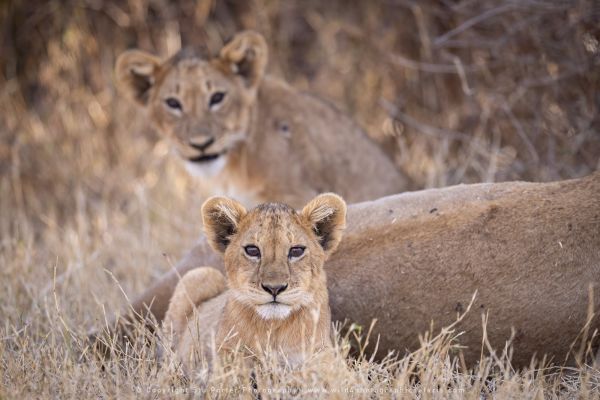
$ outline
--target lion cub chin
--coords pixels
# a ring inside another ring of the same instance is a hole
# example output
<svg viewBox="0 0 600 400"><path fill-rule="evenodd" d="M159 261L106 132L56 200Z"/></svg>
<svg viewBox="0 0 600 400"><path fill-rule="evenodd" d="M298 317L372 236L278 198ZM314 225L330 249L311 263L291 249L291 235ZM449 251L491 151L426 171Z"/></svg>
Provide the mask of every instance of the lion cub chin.
<svg viewBox="0 0 600 400"><path fill-rule="evenodd" d="M286 205L278 203L265 203L247 212L239 202L221 197L210 198L202 206L204 229L211 246L223 255L225 276L212 267L200 267L186 273L177 286L170 302L163 328L177 357L188 371L203 362L210 361L217 353L240 350L256 356L268 349L278 351L284 361L293 365L302 362L308 352L330 347L330 315L324 263L340 242L346 219L346 203L336 194L322 194L313 199L299 212Z"/></svg>

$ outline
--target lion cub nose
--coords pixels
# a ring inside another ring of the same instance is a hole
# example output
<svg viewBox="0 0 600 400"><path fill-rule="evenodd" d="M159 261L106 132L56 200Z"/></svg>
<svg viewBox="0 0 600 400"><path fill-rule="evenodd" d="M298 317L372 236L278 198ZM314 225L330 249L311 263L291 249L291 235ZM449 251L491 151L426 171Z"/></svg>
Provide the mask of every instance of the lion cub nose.
<svg viewBox="0 0 600 400"><path fill-rule="evenodd" d="M190 146L191 146L201 151L203 151L208 147L214 143L214 138L212 137L208 138L204 137L192 137L189 141Z"/></svg>
<svg viewBox="0 0 600 400"><path fill-rule="evenodd" d="M288 286L287 284L279 285L261 284L262 288L267 292L271 294L274 298L279 294L285 290L286 290Z"/></svg>

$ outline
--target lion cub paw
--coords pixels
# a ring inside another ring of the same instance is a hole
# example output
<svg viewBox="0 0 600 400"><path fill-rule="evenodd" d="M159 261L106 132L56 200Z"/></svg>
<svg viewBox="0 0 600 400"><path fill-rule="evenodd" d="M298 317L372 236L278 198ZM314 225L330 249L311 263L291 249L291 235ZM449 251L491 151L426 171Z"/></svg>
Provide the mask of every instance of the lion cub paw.
<svg viewBox="0 0 600 400"><path fill-rule="evenodd" d="M192 314L195 307L200 304L224 292L226 288L226 283L225 278L221 272L211 267L199 267L186 273L179 282L170 301L163 325L168 331L170 328L175 335L182 332L187 323L188 317Z"/></svg>

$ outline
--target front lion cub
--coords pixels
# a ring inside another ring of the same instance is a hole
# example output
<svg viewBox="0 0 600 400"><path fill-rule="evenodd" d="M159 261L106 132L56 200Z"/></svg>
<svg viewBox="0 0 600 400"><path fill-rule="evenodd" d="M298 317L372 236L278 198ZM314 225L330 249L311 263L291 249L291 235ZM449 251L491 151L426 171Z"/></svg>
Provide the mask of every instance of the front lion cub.
<svg viewBox="0 0 600 400"><path fill-rule="evenodd" d="M340 242L346 219L346 203L336 194L322 194L313 199L299 212L286 205L278 203L265 203L247 212L239 202L221 197L214 197L207 200L202 207L204 229L212 247L223 255L226 278L214 268L206 267L197 268L185 274L175 289L165 318L164 329L172 339L172 348L187 370L193 368L201 360L210 360L215 353L241 348L251 354L258 354L268 348L280 351L285 359L292 364L301 362L306 351L312 348L321 349L331 346L330 331L330 315L324 263Z"/></svg>

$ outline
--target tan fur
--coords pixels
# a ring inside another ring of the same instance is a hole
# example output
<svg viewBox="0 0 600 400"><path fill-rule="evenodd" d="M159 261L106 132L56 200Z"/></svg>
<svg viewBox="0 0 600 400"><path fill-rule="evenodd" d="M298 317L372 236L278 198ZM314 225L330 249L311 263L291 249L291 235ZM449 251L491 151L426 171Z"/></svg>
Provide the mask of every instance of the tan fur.
<svg viewBox="0 0 600 400"><path fill-rule="evenodd" d="M315 198L299 213L287 206L275 203L264 204L248 212L239 203L226 198L214 197L206 201L202 208L204 227L211 246L223 255L228 289L223 291L224 278L216 269L206 267L190 270L177 285L165 317L165 330L172 336L175 352L187 368L194 367L199 359L210 359L214 351L230 351L240 347L250 354L258 354L267 349L281 351L286 362L297 363L310 351L330 347L330 315L325 273L323 266L326 259L338 246L345 223L346 205L338 195L324 194ZM258 258L248 256L244 249L250 244L261 250ZM268 286L286 285L285 289L275 296L264 288ZM305 248L301 257L290 257L290 249L299 246Z"/></svg>
<svg viewBox="0 0 600 400"><path fill-rule="evenodd" d="M128 50L118 58L115 70L117 83L122 92L146 109L154 125L165 135L172 138L177 151L185 161L206 154L219 157L211 161L186 162L189 170L200 175L210 186L213 193L232 196L249 206L268 201L282 201L297 208L317 194L326 191L337 192L350 202L362 201L404 191L408 186L407 180L377 145L349 118L324 101L300 92L281 81L264 75L268 57L268 49L263 37L251 30L237 34L215 57L200 56L183 52L166 61L139 50ZM164 103L167 98L176 98L182 105L181 112L170 108ZM209 106L212 96L218 92L226 93L223 101L213 108ZM203 150L198 149L207 143L212 143Z"/></svg>
<svg viewBox="0 0 600 400"><path fill-rule="evenodd" d="M474 292L479 293L471 311L457 328L466 332L459 339L466 362L473 363L479 359L482 342L481 313L489 313L488 333L492 346L500 351L515 329L513 363L520 366L528 365L532 356L550 355L557 362L562 362L586 322L590 284L594 288L592 300L597 314L590 322L589 333L600 328L599 308L600 299L600 172L585 178L549 183L529 183L519 182L467 185L402 194L353 205L348 208L348 227L339 248L326 263L331 311L334 320L348 320L367 326L376 317L375 335L380 335L379 355L392 350L401 352L419 347L418 335L429 329L432 320L436 330L453 322L458 314L465 310ZM167 274L133 304L133 309L143 312L148 304L158 321L163 317L170 295L177 282L177 274ZM209 262L219 269L223 268L203 240L177 267L180 273Z"/></svg>
<svg viewBox="0 0 600 400"><path fill-rule="evenodd" d="M208 267L200 267L187 272L182 278L178 284L170 300L168 309L163 324L178 333L182 332L185 328L187 324L187 319L197 305L217 296L226 290L226 285L225 280L221 272L215 269Z"/></svg>

